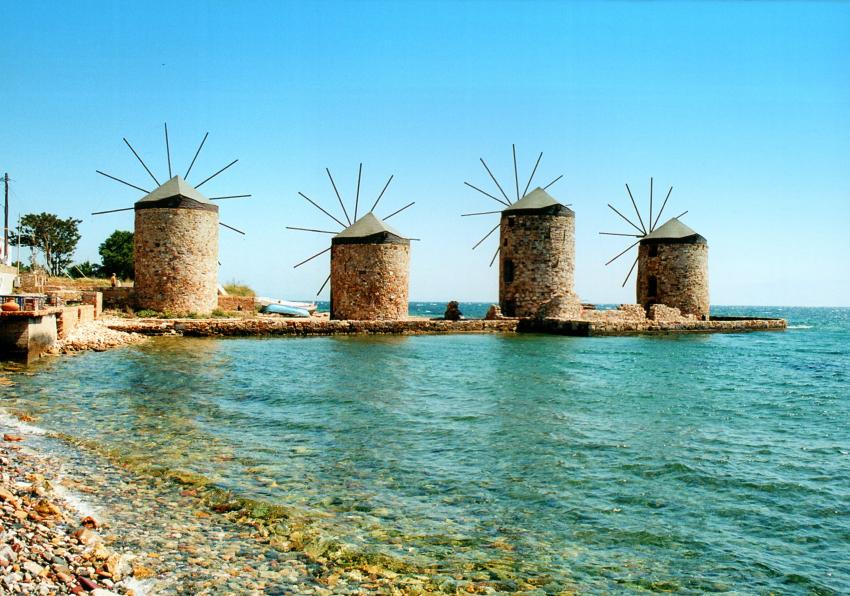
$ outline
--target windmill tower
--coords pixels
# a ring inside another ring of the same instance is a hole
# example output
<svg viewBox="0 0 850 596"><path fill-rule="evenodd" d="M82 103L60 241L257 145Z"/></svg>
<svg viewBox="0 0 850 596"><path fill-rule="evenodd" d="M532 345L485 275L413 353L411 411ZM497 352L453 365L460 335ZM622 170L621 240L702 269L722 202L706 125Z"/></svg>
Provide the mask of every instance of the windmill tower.
<svg viewBox="0 0 850 596"><path fill-rule="evenodd" d="M638 238L635 242L605 264L608 265L637 245L638 254L622 285L626 283L637 265L636 301L648 310L655 303L678 309L684 314L707 320L709 315L708 258L708 245L706 239L680 221L687 211L657 226L672 191L672 185L658 213L653 216L653 179L650 178L650 195L648 216L645 223L627 184L626 188L638 219L638 225L629 219L611 205L607 205L639 233L633 234L602 232L602 234Z"/></svg>
<svg viewBox="0 0 850 596"><path fill-rule="evenodd" d="M219 221L219 208L213 201L225 199L250 197L250 195L232 195L207 198L196 189L236 163L237 159L193 187L186 180L209 134L205 135L185 175L172 175L170 149L166 125L165 136L169 179L161 184L125 137L125 142L157 186L152 192L98 170L99 174L146 193L133 207L92 213L94 215L131 210L135 212L134 243L135 302L138 308L174 313L188 313L209 314L217 305L218 271L218 226L222 225L239 233L245 233Z"/></svg>
<svg viewBox="0 0 850 596"><path fill-rule="evenodd" d="M516 198L512 202L482 158L481 163L501 194L502 199L466 182L467 186L504 205L504 210L464 214L464 217L499 213L500 220L472 249L478 248L498 227L500 231L498 247L489 265L499 256L499 302L504 315L520 317L546 316L556 318L575 316L580 310L580 303L574 292L575 242L575 212L557 201L545 191L563 176L558 177L545 186L528 191L543 154L539 155L525 188L520 195L515 146L513 146Z"/></svg>
<svg viewBox="0 0 850 596"><path fill-rule="evenodd" d="M317 297L329 281L331 289L331 318L339 320L399 320L408 317L408 303L410 240L385 222L414 204L410 203L381 219L373 213L394 176L389 178L370 210L358 219L362 167L361 163L358 172L353 218L349 215L330 171L326 168L327 174L339 202L346 224L299 191L301 196L343 228L340 232L287 226L288 229L333 235L330 247L296 264L296 268L325 253L330 252L330 273L317 293Z"/></svg>

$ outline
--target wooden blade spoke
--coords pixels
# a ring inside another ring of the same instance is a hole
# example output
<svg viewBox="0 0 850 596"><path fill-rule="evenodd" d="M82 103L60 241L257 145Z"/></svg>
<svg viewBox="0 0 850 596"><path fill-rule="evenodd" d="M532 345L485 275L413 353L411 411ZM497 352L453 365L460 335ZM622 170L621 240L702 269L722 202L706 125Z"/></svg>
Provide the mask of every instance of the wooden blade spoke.
<svg viewBox="0 0 850 596"><path fill-rule="evenodd" d="M415 204L415 201L406 205L394 212L390 214L383 218L384 221L394 216Z"/></svg>
<svg viewBox="0 0 850 596"><path fill-rule="evenodd" d="M119 182L133 188L141 191L147 194L151 192L147 190L132 184L116 177L108 174L99 170L96 170L97 173L102 175L106 177Z"/></svg>
<svg viewBox="0 0 850 596"><path fill-rule="evenodd" d="M330 281L331 275L329 274L324 282L317 292L316 297L320 295L322 291L328 283Z"/></svg>
<svg viewBox="0 0 850 596"><path fill-rule="evenodd" d="M343 210L345 217L348 222L348 225L351 225L352 222L349 216L336 186L333 178L328 168L326 168L326 171L331 183L339 202L339 203Z"/></svg>
<svg viewBox="0 0 850 596"><path fill-rule="evenodd" d="M516 195L516 199L518 202L520 198L519 194L518 181L518 171L517 166L516 151L515 144L512 144L513 160L515 176Z"/></svg>
<svg viewBox="0 0 850 596"><path fill-rule="evenodd" d="M658 213L652 226L653 231L654 230L668 201L668 200L673 189L673 186L671 186L663 203L661 208Z"/></svg>
<svg viewBox="0 0 850 596"><path fill-rule="evenodd" d="M562 178L563 178L563 174L561 175L560 175L548 184L542 188L542 190L546 190L547 189L558 181Z"/></svg>
<svg viewBox="0 0 850 596"><path fill-rule="evenodd" d="M641 230L645 235L647 232L646 228L638 209L628 184L625 184L629 196L639 220L640 224L640 232Z"/></svg>
<svg viewBox="0 0 850 596"><path fill-rule="evenodd" d="M474 250L486 240L494 231L500 227L501 223L501 222L495 226L480 240L472 247L472 250Z"/></svg>
<svg viewBox="0 0 850 596"><path fill-rule="evenodd" d="M620 253L604 264L607 266L623 255L640 242L640 240L637 240Z"/></svg>
<svg viewBox="0 0 850 596"><path fill-rule="evenodd" d="M494 214L501 213L501 210L496 210L498 211L481 212L462 214L461 213L461 217L475 216L482 215Z"/></svg>
<svg viewBox="0 0 850 596"><path fill-rule="evenodd" d="M151 177L155 182L157 186L161 186L159 182L129 142L126 138L123 138L125 143L146 171Z"/></svg>
<svg viewBox="0 0 850 596"><path fill-rule="evenodd" d="M170 180L172 177L172 171L170 151L170 147L168 134L167 123L164 123L165 137L165 141L167 153L167 159L169 178Z"/></svg>
<svg viewBox="0 0 850 596"><path fill-rule="evenodd" d="M245 232L238 229L222 222L219 222L220 225L224 227L234 231L242 235L245 235Z"/></svg>
<svg viewBox="0 0 850 596"><path fill-rule="evenodd" d="M465 181L464 184L475 190L496 201L506 206L510 206L510 203L504 201L471 184Z"/></svg>
<svg viewBox="0 0 850 596"><path fill-rule="evenodd" d="M386 190L392 180L394 176L395 175L391 175L380 193L375 202L370 210L370 213L374 211Z"/></svg>
<svg viewBox="0 0 850 596"><path fill-rule="evenodd" d="M322 251L302 261L295 265L294 266L293 268L296 268L308 262L321 255L330 251L332 247L328 247Z"/></svg>
<svg viewBox="0 0 850 596"><path fill-rule="evenodd" d="M621 287L625 286L635 267L638 261L638 260L637 256L627 275Z"/></svg>
<svg viewBox="0 0 850 596"><path fill-rule="evenodd" d="M91 213L91 215L95 215L106 214L110 213L126 211L130 210L134 210L134 207L128 207L130 208L125 208L110 210L95 212Z"/></svg>
<svg viewBox="0 0 850 596"><path fill-rule="evenodd" d="M253 195L249 194L245 194L241 195L234 195L214 197L210 197L209 200L220 200L240 198L249 198Z"/></svg>
<svg viewBox="0 0 850 596"><path fill-rule="evenodd" d="M284 228L292 230L312 232L328 234L337 234L338 232L333 231L329 231L317 229L288 226L287 226Z"/></svg>
<svg viewBox="0 0 850 596"><path fill-rule="evenodd" d="M489 267L492 267L495 261L495 260L499 253L501 248L501 246L499 246L493 256L493 257L490 262Z"/></svg>
<svg viewBox="0 0 850 596"><path fill-rule="evenodd" d="M343 229L347 225L343 223L311 199L301 192L299 190L298 194L309 202L315 207L339 224Z"/></svg>
<svg viewBox="0 0 850 596"><path fill-rule="evenodd" d="M204 136L201 143L194 156L184 176L184 180L188 179L188 176L204 144L207 139L209 132L207 132Z"/></svg>
<svg viewBox="0 0 850 596"><path fill-rule="evenodd" d="M530 176L527 184L523 192L523 197L526 195L540 162L544 153L541 151Z"/></svg>
<svg viewBox="0 0 850 596"><path fill-rule="evenodd" d="M359 204L359 197L361 180L362 172L362 163L360 163L358 173L356 192L356 196L354 214L354 220L357 221L357 217Z"/></svg>
<svg viewBox="0 0 850 596"><path fill-rule="evenodd" d="M229 168L233 165L238 162L237 158L230 163L219 170L212 175L207 178L194 187L197 189L204 184Z"/></svg>
<svg viewBox="0 0 850 596"><path fill-rule="evenodd" d="M609 203L608 206L623 219L643 235L647 233L640 228L619 211Z"/></svg>
<svg viewBox="0 0 850 596"><path fill-rule="evenodd" d="M483 158L479 158L484 167L487 172L500 191L507 202L510 204L512 203L495 177L490 170Z"/></svg>

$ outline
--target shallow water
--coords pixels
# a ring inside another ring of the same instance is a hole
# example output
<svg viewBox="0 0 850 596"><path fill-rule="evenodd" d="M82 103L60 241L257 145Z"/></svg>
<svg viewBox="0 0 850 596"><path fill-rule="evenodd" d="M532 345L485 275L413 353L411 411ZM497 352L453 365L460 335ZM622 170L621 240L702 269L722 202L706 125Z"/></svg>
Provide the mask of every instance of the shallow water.
<svg viewBox="0 0 850 596"><path fill-rule="evenodd" d="M419 568L437 568L438 576L501 580L504 586L526 579L550 593L563 589L833 593L850 592L850 397L850 309L770 309L752 307L717 309L717 313L786 317L791 327L786 332L605 338L491 335L245 339L157 339L138 347L50 360L29 368L40 374L14 377L17 386L2 388L4 410L34 414L41 427L100 442L141 463L195 472L238 495L299 508L323 533L361 551L385 553ZM487 305L461 305L471 315Z"/></svg>

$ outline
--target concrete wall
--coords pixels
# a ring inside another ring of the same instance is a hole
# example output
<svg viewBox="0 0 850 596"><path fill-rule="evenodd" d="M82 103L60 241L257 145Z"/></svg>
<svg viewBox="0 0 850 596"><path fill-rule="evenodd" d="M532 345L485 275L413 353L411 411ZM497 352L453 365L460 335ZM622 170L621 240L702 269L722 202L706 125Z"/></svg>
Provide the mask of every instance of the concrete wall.
<svg viewBox="0 0 850 596"><path fill-rule="evenodd" d="M30 363L50 347L57 340L57 327L56 314L51 313L31 316L13 316L3 315L0 319L0 359L10 359Z"/></svg>
<svg viewBox="0 0 850 596"><path fill-rule="evenodd" d="M500 234L499 273L499 295L502 312L505 316L536 317L543 307L548 317L559 318L574 316L577 307L580 312L580 306L574 292L575 247L575 219L573 215L531 214L512 215L505 213L501 217Z"/></svg>
<svg viewBox="0 0 850 596"><path fill-rule="evenodd" d="M707 243L661 242L656 243L657 255L651 256L652 244L642 242L639 246L638 261L638 273L636 291L637 302L648 309L652 304L662 304L672 308L677 308L685 315L693 315L701 319L707 319L709 314L708 247ZM653 296L650 291L652 276L656 281L656 290Z"/></svg>
<svg viewBox="0 0 850 596"><path fill-rule="evenodd" d="M17 276L17 269L6 265L0 264L0 294L6 295L13 293L14 281Z"/></svg>
<svg viewBox="0 0 850 596"><path fill-rule="evenodd" d="M217 307L218 241L218 211L178 208L136 209L134 241L135 259L135 298L138 308L175 313L192 313L207 314Z"/></svg>
<svg viewBox="0 0 850 596"><path fill-rule="evenodd" d="M377 244L332 244L331 257L331 318L341 320L398 320L408 318L409 263L410 243L381 243Z"/></svg>

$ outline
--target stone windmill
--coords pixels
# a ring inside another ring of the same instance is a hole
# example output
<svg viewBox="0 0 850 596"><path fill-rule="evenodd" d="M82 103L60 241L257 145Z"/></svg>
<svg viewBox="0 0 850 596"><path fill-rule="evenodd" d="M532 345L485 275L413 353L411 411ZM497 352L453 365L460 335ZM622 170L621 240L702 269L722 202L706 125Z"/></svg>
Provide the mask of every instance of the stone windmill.
<svg viewBox="0 0 850 596"><path fill-rule="evenodd" d="M632 221L610 204L607 205L638 233L600 232L606 235L638 238L633 243L606 263L606 267L638 245L638 253L622 285L626 284L633 271L637 267L636 301L648 310L654 303L680 309L682 314L694 316L701 319L707 319L709 314L708 259L708 246L705 238L680 221L688 210L668 220L662 226L658 224L672 192L671 186L657 214L653 214L653 178L650 178L649 208L645 222L627 183L626 189L635 212L638 223Z"/></svg>
<svg viewBox="0 0 850 596"><path fill-rule="evenodd" d="M135 210L134 244L135 301L138 308L177 313L209 314L217 305L218 273L218 229L220 225L244 235L242 231L219 221L219 207L212 201L251 197L247 194L206 197L198 191L200 187L235 164L235 160L193 186L186 181L209 134L206 133L184 176L173 175L167 125L164 126L169 179L161 184L125 137L124 142L157 186L154 190L148 190L98 170L99 174L133 188L146 194L131 207L91 213L95 215L131 210Z"/></svg>
<svg viewBox="0 0 850 596"><path fill-rule="evenodd" d="M408 314L410 240L385 222L416 203L410 203L382 218L375 215L375 210L393 178L392 174L368 212L359 217L359 202L362 174L362 162L358 170L353 216L349 214L328 167L326 172L339 203L346 224L303 193L297 193L343 229L336 231L288 226L287 229L332 235L331 246L296 264L294 269L330 251L330 273L318 291L317 297L330 281L331 318L341 320L397 320L406 318Z"/></svg>
<svg viewBox="0 0 850 596"><path fill-rule="evenodd" d="M484 160L480 160L490 178L500 193L501 198L467 182L463 184L504 205L502 210L463 214L463 217L496 214L500 214L500 221L471 248L476 249L498 228L500 232L498 246L490 262L491 267L499 255L499 302L504 315L522 317L544 316L566 318L580 312L580 303L574 292L575 238L575 213L567 206L557 201L545 191L562 178L562 174L544 186L528 192L543 155L539 155L524 190L520 194L515 144L513 154L516 199L510 199Z"/></svg>

